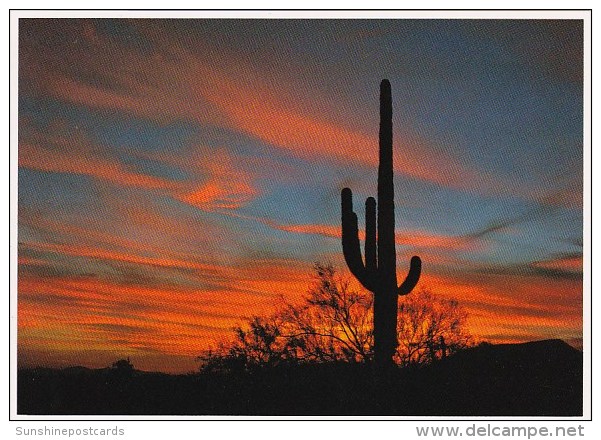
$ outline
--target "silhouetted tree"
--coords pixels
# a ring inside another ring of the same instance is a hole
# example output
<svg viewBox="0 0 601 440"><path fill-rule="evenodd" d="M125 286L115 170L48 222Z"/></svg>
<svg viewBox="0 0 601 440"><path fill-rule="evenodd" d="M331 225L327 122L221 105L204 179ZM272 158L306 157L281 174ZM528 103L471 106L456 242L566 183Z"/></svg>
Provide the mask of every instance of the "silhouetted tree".
<svg viewBox="0 0 601 440"><path fill-rule="evenodd" d="M121 359L117 361L114 362L111 366L111 368L117 371L122 371L120 372L126 371L130 372L133 371L134 367L130 360L129 356L127 359Z"/></svg>
<svg viewBox="0 0 601 440"><path fill-rule="evenodd" d="M443 298L433 294L430 290L422 288L417 294L406 298L399 307L397 330L399 343L395 355L396 362L401 365L429 363L442 358L474 344L474 340L467 329L467 313L460 306L456 300Z"/></svg>
<svg viewBox="0 0 601 440"><path fill-rule="evenodd" d="M373 355L373 330L372 295L362 290L355 290L350 287L349 280L339 277L332 266L317 263L314 267L316 276L302 305L288 305L281 314L284 332L284 336L293 338L298 349L297 357L306 361L341 361L359 362L370 360Z"/></svg>
<svg viewBox="0 0 601 440"><path fill-rule="evenodd" d="M259 367L286 364L336 362L367 362L372 360L374 355L373 312L373 296L365 290L352 288L349 280L338 275L332 266L317 263L314 268L315 272L314 279L301 304L285 304L275 313L267 317L252 317L246 325L235 327L233 340L203 353L199 358L203 372L227 372L249 370ZM425 289L421 289L420 294L409 297L398 307L397 334L399 342L393 360L400 365L418 365L428 363L455 352L470 345L472 340L466 326L467 315L456 301L438 297Z"/></svg>
<svg viewBox="0 0 601 440"><path fill-rule="evenodd" d="M363 286L374 294L373 312L374 320L374 361L379 368L385 368L392 365L392 359L397 347L397 315L398 295L408 295L417 284L421 270L421 259L416 256L412 257L408 274L402 285L397 285L396 263L393 166L392 101L390 81L384 79L380 85L380 118L377 218L376 217L376 200L371 197L366 200L365 253L365 263L362 258L359 239L357 215L353 212L352 191L348 188L344 188L341 195L342 203L342 244L344 257L351 272Z"/></svg>
<svg viewBox="0 0 601 440"><path fill-rule="evenodd" d="M114 362L111 366L110 373L110 377L116 381L121 384L128 382L134 374L134 367L129 358L125 359L121 359Z"/></svg>
<svg viewBox="0 0 601 440"><path fill-rule="evenodd" d="M287 327L283 313L277 313L268 317L253 316L245 327L238 326L233 329L234 337L230 343L222 343L199 356L202 372L233 372L248 371L258 367L275 366L280 364L299 361L299 347L297 347L299 339L283 334L283 329Z"/></svg>
<svg viewBox="0 0 601 440"><path fill-rule="evenodd" d="M221 342L216 348L211 348L203 352L197 359L200 364L200 370L205 373L210 374L222 374L226 373L239 372L245 370L245 361L243 358L237 357L233 350L232 350L234 342L233 342L231 347Z"/></svg>

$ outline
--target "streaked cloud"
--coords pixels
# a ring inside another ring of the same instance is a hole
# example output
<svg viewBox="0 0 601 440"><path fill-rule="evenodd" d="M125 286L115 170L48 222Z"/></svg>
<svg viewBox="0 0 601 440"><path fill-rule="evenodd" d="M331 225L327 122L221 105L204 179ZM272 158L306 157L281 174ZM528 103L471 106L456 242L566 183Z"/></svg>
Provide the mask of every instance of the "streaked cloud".
<svg viewBox="0 0 601 440"><path fill-rule="evenodd" d="M291 100L297 99L306 102L309 95L313 101L331 99L326 96L312 96L309 89L282 90L283 84L275 85L255 66L226 58L227 52L222 53L211 63L194 51L182 46L180 40L166 38L151 24L147 30L139 23L140 33L146 33L153 47L151 56L132 47L122 46L114 39L104 39L99 47L96 36L91 43L80 42L70 48L82 61L73 70L58 69L44 72L44 80L38 79L44 57L26 57L25 77L42 89L37 93L48 93L56 98L76 104L114 111L121 111L161 121L170 120L191 120L204 124L214 124L242 132L295 156L314 161L325 159L344 164L360 164L371 167L377 166L377 133L374 129L367 132L329 121L319 112L311 114L311 109L319 109L319 105L309 102L302 111L291 106ZM470 167L464 160L451 154L449 148L444 148L420 136L417 132L410 134L396 132L395 171L407 176L455 188L492 194L512 192L525 197L532 197L532 189L521 187L487 170ZM88 52L91 44L102 52L92 56ZM234 71L227 71L235 62L239 63ZM132 66L144 75L135 75ZM95 78L91 83L82 78ZM354 121L357 116L349 115ZM205 48L199 52L212 50Z"/></svg>
<svg viewBox="0 0 601 440"><path fill-rule="evenodd" d="M240 158L234 158L223 149L218 149L201 161L196 162L196 167L202 162L202 173L207 176L204 182L192 189L176 197L183 201L206 211L225 210L236 210L259 196L259 190L253 185L253 176L239 165Z"/></svg>
<svg viewBox="0 0 601 440"><path fill-rule="evenodd" d="M19 143L19 167L43 171L64 173L79 174L108 181L117 185L133 186L154 189L168 189L177 185L172 182L129 170L116 160L104 157L85 144L74 145L72 140L64 139L53 139L48 141L54 143L54 147L24 143Z"/></svg>

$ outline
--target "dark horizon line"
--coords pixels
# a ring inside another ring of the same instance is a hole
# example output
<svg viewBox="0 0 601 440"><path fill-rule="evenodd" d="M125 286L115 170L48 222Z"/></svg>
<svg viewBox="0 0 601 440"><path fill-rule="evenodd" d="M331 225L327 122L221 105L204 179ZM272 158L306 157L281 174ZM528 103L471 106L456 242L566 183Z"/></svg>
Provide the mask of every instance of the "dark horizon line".
<svg viewBox="0 0 601 440"><path fill-rule="evenodd" d="M493 343L486 341L481 341L475 345L459 351L464 351L484 346L504 347L511 346L516 346L559 341L578 352L584 353L584 344L581 344L580 347L572 345L569 341L575 339L579 339L583 342L583 338L572 338L568 339L554 338L549 338L545 339L538 339L520 342ZM91 371L110 370L114 368L110 365L101 367L87 367L83 365L75 365L57 366L46 366L42 365L30 366L21 366L17 365L17 372L21 371L41 369L45 369L57 371L62 371L68 369L82 368ZM198 372L195 370L185 372L175 373L171 373L160 371L154 371L142 370L134 367L133 371L152 374L161 374L177 376L182 375L186 375ZM356 362L354 363L346 361L332 361L330 362L321 362L309 363L306 365L315 365L332 363L336 363L362 364L366 365L370 362ZM124 356L116 356L116 360L124 359Z"/></svg>

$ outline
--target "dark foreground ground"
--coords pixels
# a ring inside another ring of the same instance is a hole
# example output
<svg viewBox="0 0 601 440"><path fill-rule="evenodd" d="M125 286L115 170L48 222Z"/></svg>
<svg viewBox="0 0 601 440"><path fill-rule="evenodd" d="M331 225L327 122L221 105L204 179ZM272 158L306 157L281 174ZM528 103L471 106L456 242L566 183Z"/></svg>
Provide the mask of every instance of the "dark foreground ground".
<svg viewBox="0 0 601 440"><path fill-rule="evenodd" d="M357 415L568 416L582 415L582 353L559 340L549 340L513 345L485 345L470 349L421 369L399 369L384 383L378 384L369 368L365 365L333 364L273 368L235 375L171 375L136 371L122 373L112 369L93 370L80 367L57 370L43 368L18 370L18 413L36 415L328 415Z"/></svg>

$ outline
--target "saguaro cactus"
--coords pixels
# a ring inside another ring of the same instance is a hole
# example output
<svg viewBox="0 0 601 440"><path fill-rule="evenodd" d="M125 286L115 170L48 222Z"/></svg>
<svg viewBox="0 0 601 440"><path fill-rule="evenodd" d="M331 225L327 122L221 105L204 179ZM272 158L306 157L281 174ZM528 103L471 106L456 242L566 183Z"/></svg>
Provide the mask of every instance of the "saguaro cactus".
<svg viewBox="0 0 601 440"><path fill-rule="evenodd" d="M342 201L342 243L344 257L351 272L363 286L374 294L374 360L377 366L383 367L392 364L392 357L397 345L397 323L398 295L408 295L417 284L421 271L421 259L416 256L411 258L410 267L407 277L401 285L397 287L396 264L395 234L392 132L392 102L390 81L384 79L380 85L380 114L377 225L376 231L376 200L370 196L366 201L365 246L365 263L361 254L357 215L353 212L352 193L349 188L344 188L341 195Z"/></svg>

